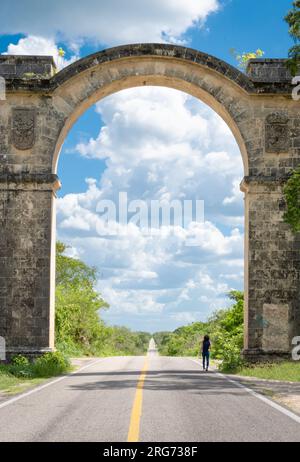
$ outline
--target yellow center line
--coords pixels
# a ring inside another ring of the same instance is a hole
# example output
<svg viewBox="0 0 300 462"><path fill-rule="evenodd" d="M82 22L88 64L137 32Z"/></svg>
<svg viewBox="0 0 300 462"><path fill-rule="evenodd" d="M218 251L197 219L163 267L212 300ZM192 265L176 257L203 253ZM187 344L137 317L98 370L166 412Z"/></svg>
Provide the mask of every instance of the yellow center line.
<svg viewBox="0 0 300 462"><path fill-rule="evenodd" d="M148 368L148 357L146 357L137 386L134 402L132 410L129 429L127 441L130 442L138 442L139 438L140 426L140 421L142 412L143 390L144 383L146 375Z"/></svg>

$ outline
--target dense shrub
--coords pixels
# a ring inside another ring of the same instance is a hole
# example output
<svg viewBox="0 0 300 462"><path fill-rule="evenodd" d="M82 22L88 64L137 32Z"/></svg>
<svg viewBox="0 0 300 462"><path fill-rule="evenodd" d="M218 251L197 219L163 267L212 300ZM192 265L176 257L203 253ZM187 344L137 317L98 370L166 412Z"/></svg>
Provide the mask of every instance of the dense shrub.
<svg viewBox="0 0 300 462"><path fill-rule="evenodd" d="M284 188L284 192L286 204L286 210L284 214L284 219L291 227L294 233L300 233L300 166L297 169L293 171L286 184Z"/></svg>
<svg viewBox="0 0 300 462"><path fill-rule="evenodd" d="M37 359L36 360L33 365L33 369L35 376L40 377L49 377L59 375L68 372L70 369L70 362L61 352L57 351L55 352L50 352L45 354Z"/></svg>
<svg viewBox="0 0 300 462"><path fill-rule="evenodd" d="M20 355L13 357L10 364L4 365L1 366L1 372L12 375L19 378L28 378L49 377L58 375L64 373L68 372L70 369L70 362L62 353L57 351L58 352L51 352L47 353L42 356L31 362L25 357Z"/></svg>
<svg viewBox="0 0 300 462"><path fill-rule="evenodd" d="M244 365L244 362L241 355L241 351L240 342L235 338L227 339L226 346L223 351L222 361L219 366L219 369L223 372L233 372L235 371Z"/></svg>
<svg viewBox="0 0 300 462"><path fill-rule="evenodd" d="M24 378L30 378L34 375L33 372L31 365L28 359L25 357L21 355L17 355L12 357L11 362L8 366L7 368L7 372L17 377Z"/></svg>
<svg viewBox="0 0 300 462"><path fill-rule="evenodd" d="M15 366L26 367L30 366L29 365L29 361L27 357L20 355L14 355L11 360L11 364Z"/></svg>
<svg viewBox="0 0 300 462"><path fill-rule="evenodd" d="M213 347L212 350L212 357L221 360L222 362L219 367L224 371L234 370L242 364L241 351L243 347L243 328L244 306L243 293L238 291L231 291L229 294L229 298L234 302L232 306L226 309L222 309L217 311L212 315L207 324L207 330L211 338Z"/></svg>

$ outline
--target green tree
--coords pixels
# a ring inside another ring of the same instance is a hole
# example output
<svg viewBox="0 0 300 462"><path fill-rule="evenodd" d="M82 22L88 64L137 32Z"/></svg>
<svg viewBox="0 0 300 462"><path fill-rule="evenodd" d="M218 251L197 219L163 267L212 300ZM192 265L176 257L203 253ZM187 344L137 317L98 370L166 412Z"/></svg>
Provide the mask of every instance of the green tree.
<svg viewBox="0 0 300 462"><path fill-rule="evenodd" d="M63 242L57 242L56 247L56 285L59 286L60 284L76 286L84 284L85 285L93 286L97 279L97 271L94 267L90 267L80 260L66 256L65 253L68 247Z"/></svg>
<svg viewBox="0 0 300 462"><path fill-rule="evenodd" d="M300 167L293 171L284 188L284 194L287 206L287 209L284 215L284 219L291 227L294 233L300 232Z"/></svg>
<svg viewBox="0 0 300 462"><path fill-rule="evenodd" d="M160 354L175 356L197 356L200 352L200 343L204 334L209 334L212 342L212 357L216 359L222 359L221 369L226 370L232 370L238 367L242 364L241 353L243 346L243 330L244 308L244 294L239 291L233 290L229 292L228 296L233 303L229 308L217 310L205 323L201 322L196 322L186 326L181 327L172 332L159 332L154 335L154 339L158 347Z"/></svg>
<svg viewBox="0 0 300 462"><path fill-rule="evenodd" d="M287 65L292 75L296 75L300 64L300 0L295 0L292 5L293 7L284 18L287 23L288 23L289 27L289 33L294 41L294 46L289 49Z"/></svg>
<svg viewBox="0 0 300 462"><path fill-rule="evenodd" d="M170 356L195 356L199 355L200 347L200 340L206 332L207 327L205 322L195 322L185 326L180 327L172 332L159 332L154 334L153 336L160 354Z"/></svg>
<svg viewBox="0 0 300 462"><path fill-rule="evenodd" d="M208 322L208 328L213 344L213 354L215 358L223 360L224 368L229 369L234 365L235 366L240 363L240 354L243 347L243 331L244 309L244 297L242 292L233 290L228 295L230 299L234 302L230 308L218 310L211 317Z"/></svg>
<svg viewBox="0 0 300 462"><path fill-rule="evenodd" d="M284 215L284 219L291 227L294 233L300 232L300 166L297 169L293 171L284 188L284 194L287 206L287 209ZM300 0L293 1L293 7L286 16L285 19L289 26L289 33L294 41L294 46L290 48L288 56L289 58L287 62L288 67L292 75L296 75L300 65Z"/></svg>
<svg viewBox="0 0 300 462"><path fill-rule="evenodd" d="M98 310L109 307L94 287L97 279L97 274L95 269L88 266L80 260L69 257L64 254L67 247L62 243L58 242L57 247L56 270L56 343L76 344L87 347L91 345L101 337L103 324L100 319Z"/></svg>
<svg viewBox="0 0 300 462"><path fill-rule="evenodd" d="M103 300L100 294L96 291L95 286L97 279L97 273L96 269L87 265L79 259L68 257L65 253L67 246L59 241L57 245L56 270L56 346L65 353L72 354L107 355L135 355L144 354L147 350L151 335L145 332L133 332L125 327L113 326L107 326L99 316L102 309L108 308L108 304Z"/></svg>

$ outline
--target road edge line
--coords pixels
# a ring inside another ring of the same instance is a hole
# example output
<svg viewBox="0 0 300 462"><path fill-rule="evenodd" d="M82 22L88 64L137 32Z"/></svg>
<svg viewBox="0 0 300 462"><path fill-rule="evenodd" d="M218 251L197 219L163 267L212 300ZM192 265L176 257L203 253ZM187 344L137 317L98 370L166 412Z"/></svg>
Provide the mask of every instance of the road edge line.
<svg viewBox="0 0 300 462"><path fill-rule="evenodd" d="M279 404L264 396L247 387L239 382L235 380L230 379L229 377L224 374L220 372L214 371L214 374L221 377L225 379L229 382L235 385L236 387L241 388L248 392L249 394L262 401L283 414L300 424L300 416L285 408ZM201 365L201 363L196 360L189 358L187 358L199 365Z"/></svg>
<svg viewBox="0 0 300 462"><path fill-rule="evenodd" d="M83 366L83 367L68 374L64 375L45 384L38 386L27 392L25 392L13 398L11 398L7 400L2 403L0 403L0 409L1 409L22 399L55 384L72 376L86 369L91 366L101 362L108 358L101 358L87 365Z"/></svg>

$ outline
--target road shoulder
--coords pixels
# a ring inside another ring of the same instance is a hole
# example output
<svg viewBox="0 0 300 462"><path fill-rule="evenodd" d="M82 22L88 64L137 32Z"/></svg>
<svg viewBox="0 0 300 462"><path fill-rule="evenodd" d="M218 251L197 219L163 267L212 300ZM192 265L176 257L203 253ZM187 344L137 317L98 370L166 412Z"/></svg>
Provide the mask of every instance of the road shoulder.
<svg viewBox="0 0 300 462"><path fill-rule="evenodd" d="M266 397L278 404L291 411L300 417L300 382L283 381L266 379L235 374L222 373L222 375L228 379L236 382L252 390L257 393ZM218 373L217 362L212 360L211 371ZM188 357L189 359L197 363L201 366L201 361L197 358Z"/></svg>
<svg viewBox="0 0 300 462"><path fill-rule="evenodd" d="M300 382L294 382L274 380L265 379L229 374L223 374L231 380L236 381L258 393L267 397L297 414L300 415Z"/></svg>

